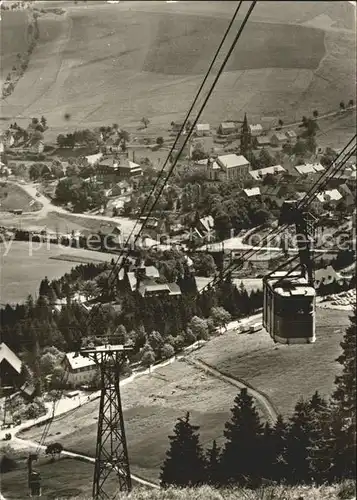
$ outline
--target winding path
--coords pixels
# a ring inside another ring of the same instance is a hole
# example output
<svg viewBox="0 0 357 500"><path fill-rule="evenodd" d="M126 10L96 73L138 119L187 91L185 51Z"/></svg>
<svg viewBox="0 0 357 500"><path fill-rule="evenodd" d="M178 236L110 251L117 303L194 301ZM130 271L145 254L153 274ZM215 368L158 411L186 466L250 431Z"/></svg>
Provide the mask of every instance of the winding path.
<svg viewBox="0 0 357 500"><path fill-rule="evenodd" d="M273 424L277 421L278 414L271 401L264 394L243 382L237 379L227 375L221 372L217 369L198 358L194 359L183 358L187 363L192 365L204 372L211 375L216 378L240 389L246 388L248 392L261 406L265 411L267 417L270 423Z"/></svg>

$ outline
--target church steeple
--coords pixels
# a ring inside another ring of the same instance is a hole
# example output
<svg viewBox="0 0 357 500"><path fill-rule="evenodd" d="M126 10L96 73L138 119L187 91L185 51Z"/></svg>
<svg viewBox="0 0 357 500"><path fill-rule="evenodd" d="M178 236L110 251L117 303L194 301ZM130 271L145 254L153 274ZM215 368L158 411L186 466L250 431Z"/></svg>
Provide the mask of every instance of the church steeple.
<svg viewBox="0 0 357 500"><path fill-rule="evenodd" d="M248 124L247 117L246 113L245 112L243 123L241 128L240 147L240 151L242 155L245 155L248 151L250 147L251 143L251 136Z"/></svg>

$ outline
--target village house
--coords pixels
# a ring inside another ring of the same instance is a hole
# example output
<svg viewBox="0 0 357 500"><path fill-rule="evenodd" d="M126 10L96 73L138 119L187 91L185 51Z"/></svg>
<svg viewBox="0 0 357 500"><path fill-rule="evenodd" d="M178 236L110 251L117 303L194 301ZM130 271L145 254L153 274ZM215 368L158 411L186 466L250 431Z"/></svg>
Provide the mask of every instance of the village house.
<svg viewBox="0 0 357 500"><path fill-rule="evenodd" d="M218 166L220 170L218 176L222 180L228 182L240 179L241 180L245 180L249 178L250 162L242 155L231 154L226 155L218 156L215 162ZM211 166L213 170L217 170L215 166Z"/></svg>
<svg viewBox="0 0 357 500"><path fill-rule="evenodd" d="M274 165L276 166L267 167L260 169L250 171L249 173L252 178L257 181L261 180L267 175L278 175L283 173L286 172L285 168L280 165Z"/></svg>
<svg viewBox="0 0 357 500"><path fill-rule="evenodd" d="M212 237L214 229L214 221L213 217L210 215L199 219L196 225L195 229L198 234L200 238L208 237Z"/></svg>
<svg viewBox="0 0 357 500"><path fill-rule="evenodd" d="M356 197L355 195L347 185L348 184L341 184L338 189L342 196L347 206L355 206L356 202Z"/></svg>
<svg viewBox="0 0 357 500"><path fill-rule="evenodd" d="M196 135L201 137L210 135L210 125L207 123L199 123L201 124L197 124L195 128L196 134Z"/></svg>
<svg viewBox="0 0 357 500"><path fill-rule="evenodd" d="M298 174L301 175L309 175L317 173L320 173L324 171L324 167L319 163L306 163L308 164L298 165L294 167Z"/></svg>
<svg viewBox="0 0 357 500"><path fill-rule="evenodd" d="M237 129L236 124L233 122L223 122L219 125L218 132L219 134L223 135L227 135L231 134L236 133Z"/></svg>
<svg viewBox="0 0 357 500"><path fill-rule="evenodd" d="M330 189L332 190L327 190L321 193L317 193L316 197L320 203L328 203L335 204L339 202L343 197L340 192L336 189Z"/></svg>
<svg viewBox="0 0 357 500"><path fill-rule="evenodd" d="M271 202L275 203L275 205L279 208L281 208L286 198L286 197L284 193L282 193L282 188L278 185L279 186L262 185L260 189L261 195L263 201L268 200Z"/></svg>
<svg viewBox="0 0 357 500"><path fill-rule="evenodd" d="M249 198L260 196L261 196L261 192L260 187L252 187L254 188L244 189L243 190L244 194Z"/></svg>
<svg viewBox="0 0 357 500"><path fill-rule="evenodd" d="M253 147L258 148L262 148L266 147L270 145L270 137L268 136L264 136L264 135L262 136L254 137L253 142Z"/></svg>
<svg viewBox="0 0 357 500"><path fill-rule="evenodd" d="M111 189L111 196L117 196L128 195L132 193L133 191L133 187L128 181L124 180L115 184Z"/></svg>
<svg viewBox="0 0 357 500"><path fill-rule="evenodd" d="M103 157L103 153L100 152L95 154L86 156L85 157L89 165L93 166L97 164L102 158Z"/></svg>
<svg viewBox="0 0 357 500"><path fill-rule="evenodd" d="M143 175L143 171L140 165L131 161L127 158L119 158L117 162L117 170L119 179L130 179L134 177L138 177Z"/></svg>
<svg viewBox="0 0 357 500"><path fill-rule="evenodd" d="M20 359L16 355L5 343L0 343L0 378L2 387L19 387L20 383L22 368L22 363Z"/></svg>
<svg viewBox="0 0 357 500"><path fill-rule="evenodd" d="M289 142L292 142L296 141L297 137L297 135L295 131L293 130L289 130L285 132L285 134Z"/></svg>
<svg viewBox="0 0 357 500"><path fill-rule="evenodd" d="M121 283L124 289L133 293L138 292L142 297L163 296L180 296L181 292L180 287L175 283L160 283L160 276L159 272L155 266L147 266L141 265L136 267L130 272L127 266L119 272L119 283Z"/></svg>
<svg viewBox="0 0 357 500"><path fill-rule="evenodd" d="M251 137L257 137L262 135L263 133L263 128L261 124L251 124L253 125L249 125L249 130Z"/></svg>
<svg viewBox="0 0 357 500"><path fill-rule="evenodd" d="M270 143L271 145L276 147L284 145L288 140L287 135L282 132L276 132L271 136Z"/></svg>
<svg viewBox="0 0 357 500"><path fill-rule="evenodd" d="M68 384L74 387L87 384L93 379L95 373L96 367L96 363L92 360L77 353L73 352L68 352L65 356L62 362L62 365L67 375Z"/></svg>
<svg viewBox="0 0 357 500"><path fill-rule="evenodd" d="M315 286L317 289L322 285L329 285L335 282L342 284L344 280L343 276L341 276L337 271L336 273L335 269L330 265L323 269L317 269L315 272Z"/></svg>

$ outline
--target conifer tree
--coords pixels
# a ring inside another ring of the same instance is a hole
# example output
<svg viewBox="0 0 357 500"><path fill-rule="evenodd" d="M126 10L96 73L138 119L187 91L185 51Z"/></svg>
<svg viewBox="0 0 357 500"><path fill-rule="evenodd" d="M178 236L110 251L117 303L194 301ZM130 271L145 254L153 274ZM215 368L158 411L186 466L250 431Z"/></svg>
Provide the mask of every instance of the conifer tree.
<svg viewBox="0 0 357 500"><path fill-rule="evenodd" d="M277 419L273 428L273 433L272 437L273 445L273 458L271 466L271 479L275 480L280 482L286 479L288 470L287 467L286 455L287 451L288 425L283 419L282 415L278 415Z"/></svg>
<svg viewBox="0 0 357 500"><path fill-rule="evenodd" d="M219 486L221 482L221 474L220 453L220 449L217 445L216 440L214 440L211 448L207 450L206 459L206 482L213 486Z"/></svg>
<svg viewBox="0 0 357 500"><path fill-rule="evenodd" d="M162 471L160 475L161 486L166 487L173 485L180 487L192 487L203 483L205 478L205 463L202 448L199 442L198 426L195 426L190 423L190 416L188 412L184 419L179 418L175 426L173 435L169 436L170 443L170 447L166 454L166 458L162 467Z"/></svg>
<svg viewBox="0 0 357 500"><path fill-rule="evenodd" d="M346 330L343 340L340 345L343 351L337 360L342 366L342 374L336 377L335 383L336 387L333 397L334 415L335 451L335 473L337 477L352 478L356 478L356 324L356 307L350 319L351 323Z"/></svg>
<svg viewBox="0 0 357 500"><path fill-rule="evenodd" d="M314 427L313 416L313 412L308 401L300 400L296 404L293 416L291 418L291 423L288 437L287 456L287 461L289 472L288 481L293 484L304 483L308 481L310 476L309 448L311 447L312 443Z"/></svg>
<svg viewBox="0 0 357 500"><path fill-rule="evenodd" d="M224 434L226 441L222 454L222 469L224 476L224 482L228 484L232 482L242 484L248 484L261 477L262 468L260 448L262 443L261 439L263 430L259 415L254 405L252 397L248 394L246 389L242 389L234 401L234 406L231 410L232 414L231 420L226 423Z"/></svg>

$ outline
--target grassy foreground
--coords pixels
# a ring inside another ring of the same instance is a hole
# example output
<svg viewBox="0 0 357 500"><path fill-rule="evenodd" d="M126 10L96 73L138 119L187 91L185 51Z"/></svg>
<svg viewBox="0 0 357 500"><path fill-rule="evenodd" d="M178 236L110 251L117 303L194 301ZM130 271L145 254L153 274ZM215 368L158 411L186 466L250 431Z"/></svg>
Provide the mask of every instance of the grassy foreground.
<svg viewBox="0 0 357 500"><path fill-rule="evenodd" d="M243 489L235 488L224 490L216 490L208 486L206 486L196 489L186 489L150 490L138 488L128 495L124 494L120 494L116 498L120 499L135 500L333 500L342 499L349 500L355 497L355 485L351 482L347 482L340 484L331 486L313 487L266 487L254 491ZM80 500L85 500L81 497L76 497Z"/></svg>

